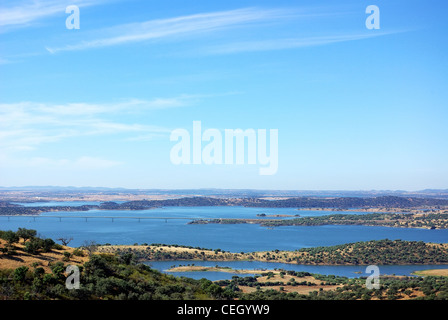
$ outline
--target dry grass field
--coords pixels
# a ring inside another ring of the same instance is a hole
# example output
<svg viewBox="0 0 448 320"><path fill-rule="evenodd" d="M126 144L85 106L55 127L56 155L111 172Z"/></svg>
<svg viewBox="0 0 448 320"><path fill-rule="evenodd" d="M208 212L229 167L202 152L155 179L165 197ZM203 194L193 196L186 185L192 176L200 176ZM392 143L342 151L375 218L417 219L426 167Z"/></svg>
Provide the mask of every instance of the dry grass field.
<svg viewBox="0 0 448 320"><path fill-rule="evenodd" d="M280 282L284 283L280 285L266 286L261 286L259 290L269 290L271 289L288 293L289 292L296 292L300 294L307 294L313 291L318 291L321 289L325 291L330 290L335 290L339 287L342 287L342 285L324 285L321 280L316 279L312 276L298 277L297 276L285 275L282 277L278 271L270 270L274 275L270 277L266 276L262 276L257 278L257 282L263 283L270 282ZM243 286L238 286L244 293L248 293L253 292L257 290L255 287ZM305 281L315 284L311 286L305 285L289 285L287 284L293 280L298 283ZM268 271L263 271L264 274Z"/></svg>
<svg viewBox="0 0 448 320"><path fill-rule="evenodd" d="M414 272L415 275L424 276L448 276L448 269L433 269L429 270L425 270L419 271Z"/></svg>
<svg viewBox="0 0 448 320"><path fill-rule="evenodd" d="M275 283L279 282L284 283L278 285L260 286L260 290L267 290L271 289L286 292L296 292L302 294L308 294L309 292L323 290L334 290L343 285L324 285L321 280L316 279L312 276L299 277L290 275L284 275L282 276L280 272L275 270L262 270L240 269L234 269L218 267L196 266L180 266L171 268L167 271L172 272L203 272L207 271L235 273L239 275L250 274L256 274L260 275L268 273L272 273L271 277L266 275L257 277L257 282L262 283L275 282ZM240 290L246 294L258 290L254 287L239 285ZM313 286L305 285L288 285L292 281L300 283L305 281L314 284Z"/></svg>
<svg viewBox="0 0 448 320"><path fill-rule="evenodd" d="M0 253L0 269L15 269L21 266L26 266L32 269L34 265L42 267L46 273L51 273L50 265L59 261L69 264L83 265L88 259L87 253L83 257L73 255L74 248L63 246L61 250L53 249L49 252L45 253L42 252L38 254L29 254L23 250L24 246L22 239L19 244L15 243L14 246L17 253L12 256ZM66 251L72 254L68 261L64 261L64 252ZM5 247L7 241L0 239L0 248Z"/></svg>

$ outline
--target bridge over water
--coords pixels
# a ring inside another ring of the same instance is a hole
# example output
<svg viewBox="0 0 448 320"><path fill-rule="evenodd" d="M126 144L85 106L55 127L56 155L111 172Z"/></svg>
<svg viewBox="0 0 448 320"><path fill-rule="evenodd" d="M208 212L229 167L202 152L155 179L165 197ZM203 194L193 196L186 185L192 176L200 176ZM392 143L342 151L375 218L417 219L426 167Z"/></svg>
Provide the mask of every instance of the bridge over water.
<svg viewBox="0 0 448 320"><path fill-rule="evenodd" d="M206 218L192 217L156 217L152 216L150 217L146 216L142 217L138 216L88 216L56 215L14 215L0 215L0 218L5 217L10 221L11 218L20 218L24 217L29 218L33 218L34 221L41 218L54 218L59 219L60 222L63 219L71 218L75 218L84 219L87 223L88 219L110 219L113 223L115 219L135 219L139 221L144 220L165 220L166 223L169 220L210 220Z"/></svg>

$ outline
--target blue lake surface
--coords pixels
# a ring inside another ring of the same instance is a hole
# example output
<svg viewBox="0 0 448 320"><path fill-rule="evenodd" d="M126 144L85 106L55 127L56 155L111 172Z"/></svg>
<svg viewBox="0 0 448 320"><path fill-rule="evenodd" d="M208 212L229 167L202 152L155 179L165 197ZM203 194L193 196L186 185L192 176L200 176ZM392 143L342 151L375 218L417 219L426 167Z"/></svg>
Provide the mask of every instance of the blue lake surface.
<svg viewBox="0 0 448 320"><path fill-rule="evenodd" d="M358 277L367 277L372 273L365 273L367 266L323 266L303 265L280 263L270 262L248 261L185 261L178 260L174 261L155 261L147 262L146 264L159 271L176 276L183 276L197 279L206 278L213 281L230 279L236 275L240 277L253 276L253 274L239 274L227 272L202 271L186 272L167 272L173 266L184 266L189 265L213 267L217 265L221 267L229 267L233 269L239 270L243 269L248 270L267 270L280 269L298 271L302 271L326 275L331 275L342 276L351 278ZM396 275L411 276L414 271L433 269L447 269L448 265L379 265L380 275Z"/></svg>
<svg viewBox="0 0 448 320"><path fill-rule="evenodd" d="M55 212L43 213L41 217L0 217L0 230L16 230L20 227L35 229L43 236L55 239L62 237L74 237L71 246L80 246L85 241L93 240L101 244L109 243L114 244L155 243L176 244L215 249L219 248L223 250L234 252L245 252L276 249L285 250L296 250L304 247L327 246L360 241L377 240L387 238L393 240L398 239L442 243L448 241L448 230L435 230L403 228L357 226L292 226L278 227L270 229L256 224L235 224L231 225L213 224L202 225L188 224L188 220L181 219L167 220L162 219L148 220L139 220L129 218L112 220L99 217L131 217L232 218L257 218L257 214L282 214L307 216L331 214L331 212L305 210L301 211L293 208L256 208L234 207L168 207L149 210L96 210L73 212ZM86 219L72 217L81 216L98 217ZM61 220L53 216L64 216Z"/></svg>
<svg viewBox="0 0 448 320"><path fill-rule="evenodd" d="M103 202L99 201L50 201L46 202L29 202L25 203L13 202L10 203L22 205L28 207L39 207L60 206L72 206L93 205L99 205ZM122 203L125 201L114 201L117 203Z"/></svg>
<svg viewBox="0 0 448 320"><path fill-rule="evenodd" d="M305 247L328 246L353 242L384 239L418 241L441 243L448 242L448 230L435 230L404 228L358 226L290 226L271 228L263 227L257 224L233 224L229 225L215 224L200 225L196 224L188 224L189 219L161 219L165 217L172 218L257 218L257 214L315 216L333 214L338 212L299 210L292 208L257 208L235 207L167 207L148 210L96 210L73 212L47 212L35 217L0 217L0 230L16 230L20 227L37 230L40 236L52 238L69 237L73 238L69 245L74 247L81 246L84 241L94 241L100 244L134 244L153 243L174 244L213 249L220 249L232 252L247 252L269 250L295 250ZM349 266L301 266L299 271L350 276L361 276L354 271L363 271L363 267ZM413 271L428 268L428 266L384 266L384 273L409 274ZM203 274L191 272L185 274L190 277L206 277L212 280L230 278L235 274L219 272ZM247 268L242 262L220 262L219 265L241 268ZM155 217L159 219L137 220L129 217ZM278 268L287 269L298 265L279 264ZM247 262L252 264L254 268L268 268L268 266L258 265L254 262ZM75 216L88 216L88 220ZM114 220L100 217L116 217ZM367 214L363 212L352 212L356 214ZM167 267L174 265L172 260ZM441 266L430 266L431 269ZM60 220L57 216L64 216ZM65 201L62 205L68 205Z"/></svg>

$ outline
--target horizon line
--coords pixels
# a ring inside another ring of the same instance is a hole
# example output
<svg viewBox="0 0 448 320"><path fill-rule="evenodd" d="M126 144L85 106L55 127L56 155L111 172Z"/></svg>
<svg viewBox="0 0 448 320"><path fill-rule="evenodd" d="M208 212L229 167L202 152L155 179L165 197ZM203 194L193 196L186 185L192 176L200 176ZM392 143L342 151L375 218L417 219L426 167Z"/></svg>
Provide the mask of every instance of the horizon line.
<svg viewBox="0 0 448 320"><path fill-rule="evenodd" d="M0 189L15 188L15 189L22 188L20 189L33 188L50 188L73 189L107 189L142 190L152 190L175 191L180 191L209 190L216 190L229 191L233 190L248 191L273 191L296 192L413 192L434 191L432 192L443 191L448 192L448 188L428 188L416 190L396 189L268 189L246 188L223 188L211 187L189 188L140 188L118 187L92 186L66 186L44 185L31 185L29 186L0 186Z"/></svg>

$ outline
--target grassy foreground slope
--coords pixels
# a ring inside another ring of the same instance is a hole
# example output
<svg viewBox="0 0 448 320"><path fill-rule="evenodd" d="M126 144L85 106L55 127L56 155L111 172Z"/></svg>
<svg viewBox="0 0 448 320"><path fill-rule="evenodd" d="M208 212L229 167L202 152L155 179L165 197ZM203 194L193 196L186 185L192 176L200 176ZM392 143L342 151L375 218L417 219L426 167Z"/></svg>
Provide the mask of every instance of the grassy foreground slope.
<svg viewBox="0 0 448 320"><path fill-rule="evenodd" d="M186 278L178 278L156 271L145 265L137 262L133 250L110 253L100 253L91 247L73 248L59 245L50 239L42 239L36 236L33 230L19 229L19 231L0 231L0 300L46 300L50 299L73 300L98 300L110 299L133 300L199 300L217 299L262 300L279 299L316 300L401 299L448 299L448 277L397 277L381 278L380 289L374 290L366 288L366 280L361 278L348 279L344 277L328 276L283 270L269 271L256 277L234 277L230 280L214 282L205 279L197 280ZM80 289L66 289L66 280L69 275L65 270L68 265L78 266L80 273ZM213 254L219 256L229 254L216 249ZM180 252L186 248L176 247ZM351 246L352 251L357 244ZM419 242L414 249L420 247ZM272 251L277 255L281 252Z"/></svg>
<svg viewBox="0 0 448 320"><path fill-rule="evenodd" d="M181 299L194 300L225 299L228 293L221 287L206 279L196 280L185 278L180 279L154 270L143 264L136 263L131 254L89 254L88 250L83 250L65 247L35 236L25 239L12 236L18 232L9 231L5 232L0 231L0 293L0 300L46 300L50 299L79 300L115 299L126 300L177 300ZM66 271L67 265L74 265L79 267L80 275L80 288L70 290L66 288L66 280L69 275ZM29 243L37 244L31 251Z"/></svg>

